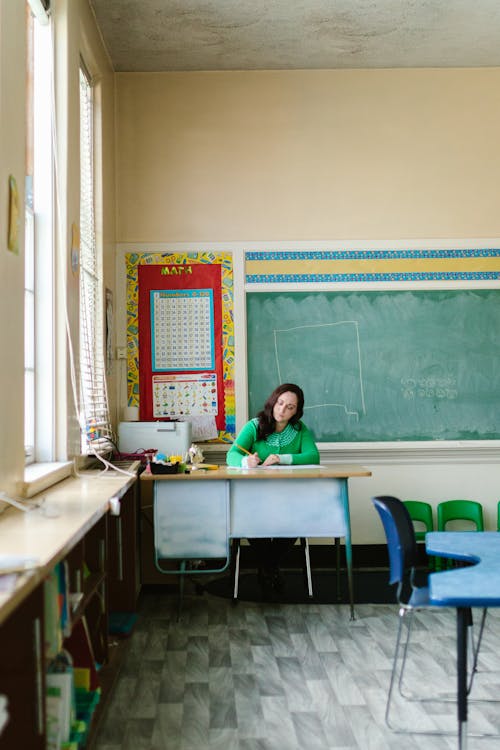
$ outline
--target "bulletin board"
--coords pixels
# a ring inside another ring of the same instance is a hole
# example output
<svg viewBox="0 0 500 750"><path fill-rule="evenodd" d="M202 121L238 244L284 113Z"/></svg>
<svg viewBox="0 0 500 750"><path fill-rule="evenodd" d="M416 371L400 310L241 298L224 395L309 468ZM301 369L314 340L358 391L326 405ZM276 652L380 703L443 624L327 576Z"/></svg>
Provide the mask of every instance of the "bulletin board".
<svg viewBox="0 0 500 750"><path fill-rule="evenodd" d="M126 254L127 278L127 389L129 406L139 406L140 421L200 418L215 420L218 441L228 442L234 440L235 428L234 378L234 352L232 256L222 253L138 253Z"/></svg>

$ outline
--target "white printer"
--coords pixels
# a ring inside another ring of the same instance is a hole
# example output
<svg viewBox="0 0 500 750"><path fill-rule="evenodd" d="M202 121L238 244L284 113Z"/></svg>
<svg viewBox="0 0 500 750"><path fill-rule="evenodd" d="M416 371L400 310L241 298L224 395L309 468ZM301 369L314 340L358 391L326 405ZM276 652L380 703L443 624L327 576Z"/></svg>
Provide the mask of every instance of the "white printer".
<svg viewBox="0 0 500 750"><path fill-rule="evenodd" d="M120 422L118 428L118 446L120 451L124 453L132 453L143 450L154 449L167 455L185 455L191 444L191 437L192 431L190 422L163 422L158 421L154 422Z"/></svg>

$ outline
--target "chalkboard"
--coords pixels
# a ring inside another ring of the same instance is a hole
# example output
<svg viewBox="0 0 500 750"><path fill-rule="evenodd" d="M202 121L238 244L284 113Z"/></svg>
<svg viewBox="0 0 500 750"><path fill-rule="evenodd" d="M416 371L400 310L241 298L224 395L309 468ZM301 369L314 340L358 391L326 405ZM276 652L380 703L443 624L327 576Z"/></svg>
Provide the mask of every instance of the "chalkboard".
<svg viewBox="0 0 500 750"><path fill-rule="evenodd" d="M247 293L247 351L250 417L258 413L274 386L282 382L295 382L303 388L305 395L304 420L319 442L349 442L500 439L500 290L461 290L449 291L269 292Z"/></svg>

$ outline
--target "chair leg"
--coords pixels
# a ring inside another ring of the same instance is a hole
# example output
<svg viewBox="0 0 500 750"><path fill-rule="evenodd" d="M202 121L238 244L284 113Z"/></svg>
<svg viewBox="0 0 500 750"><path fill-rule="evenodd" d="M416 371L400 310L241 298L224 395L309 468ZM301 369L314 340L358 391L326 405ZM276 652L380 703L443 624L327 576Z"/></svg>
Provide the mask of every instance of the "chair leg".
<svg viewBox="0 0 500 750"><path fill-rule="evenodd" d="M417 729L394 726L391 722L390 714L394 687L396 681L401 648L403 620L406 618L407 632L402 655L398 681L399 692L403 699L416 702L431 702L456 703L456 693L452 696L418 697L414 695L410 696L406 695L403 690L403 677L409 646L413 615L413 610L401 606L399 612L399 622L385 714L385 721L388 728L395 733L417 735L450 736L456 735L456 730L450 732L431 729ZM467 623L469 632L467 636L472 642L472 663L470 680L467 686L468 695L472 688L474 675L477 671L477 662L485 625L487 610L483 609L479 632L474 645L472 635L472 610L469 610ZM500 738L500 732L469 732L467 736L478 738ZM488 699L478 698L471 699L470 703L499 703L497 699Z"/></svg>
<svg viewBox="0 0 500 750"><path fill-rule="evenodd" d="M477 666L480 648L482 640L487 612L486 607L482 612L481 621L476 643L474 644L473 632L472 627L470 628L471 646L471 652L473 656L473 660L470 672L470 679L467 691L469 695L471 692L475 675L477 671ZM471 624L472 626L472 619Z"/></svg>
<svg viewBox="0 0 500 750"><path fill-rule="evenodd" d="M341 551L340 542L340 538L336 537L334 540L335 545L336 557L336 581L337 601L340 602L342 601L342 596L340 576L340 555Z"/></svg>
<svg viewBox="0 0 500 750"><path fill-rule="evenodd" d="M310 564L309 547L308 539L306 537L304 540L304 550L306 569L307 580L308 592L309 597L313 597L312 583L311 568Z"/></svg>
<svg viewBox="0 0 500 750"><path fill-rule="evenodd" d="M400 695L407 700L411 700L412 696L405 694L403 682L404 682L404 673L408 652L410 640L413 621L413 611L407 611L402 608L400 611L400 617L404 619L406 615L407 625L407 630L406 637L403 648L403 653L398 683L398 687Z"/></svg>
<svg viewBox="0 0 500 750"><path fill-rule="evenodd" d="M185 573L186 569L186 561L182 560L179 566L179 570L181 574L179 577L179 597L178 604L177 621L180 621L181 617L182 610L182 606L184 594Z"/></svg>
<svg viewBox="0 0 500 750"><path fill-rule="evenodd" d="M235 564L234 573L233 600L237 600L238 596L239 575L240 559L240 539L236 540L237 548Z"/></svg>
<svg viewBox="0 0 500 750"><path fill-rule="evenodd" d="M413 618L411 616L408 620L407 637L404 646L403 653L402 664L399 676L399 692L402 698L411 702L434 702L438 700L445 702L455 702L456 696L437 696L427 697L416 694L405 692L403 682L404 672L409 646ZM473 662L471 666L471 677L469 691L472 687L473 675L476 670L478 654L484 626L484 614L483 616L482 623L477 646L474 645L472 611L469 611L468 618L468 637L471 643L470 652L473 658Z"/></svg>
<svg viewBox="0 0 500 750"><path fill-rule="evenodd" d="M390 721L390 713L393 691L397 670L398 661L400 649L402 630L403 622L405 611L400 608L399 617L398 628L395 647L389 688L386 706L385 717L385 721L387 725L392 731L396 731L395 727L393 727ZM401 683L401 677L400 675L399 683Z"/></svg>
<svg viewBox="0 0 500 750"><path fill-rule="evenodd" d="M407 698L402 691L403 675L407 654L413 616L412 610L407 610L401 607L399 613L399 623L392 671L386 707L385 718L385 722L389 729L395 733L400 734L440 736L452 736L456 734L456 730L450 732L432 729L426 730L427 729L420 730L411 728L399 727L391 725L390 714L394 685L398 668L398 662L401 645L401 641L403 622L405 618L407 622L407 635L403 649L403 653L398 682L400 692L403 698Z"/></svg>

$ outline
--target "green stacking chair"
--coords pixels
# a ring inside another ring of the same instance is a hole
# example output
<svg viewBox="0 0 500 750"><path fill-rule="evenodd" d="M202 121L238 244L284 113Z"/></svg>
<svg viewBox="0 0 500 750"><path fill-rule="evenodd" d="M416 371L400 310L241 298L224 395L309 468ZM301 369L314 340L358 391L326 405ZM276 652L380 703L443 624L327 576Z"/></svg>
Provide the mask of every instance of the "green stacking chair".
<svg viewBox="0 0 500 750"><path fill-rule="evenodd" d="M455 528L452 530L467 530L484 531L484 521L482 505L478 501L458 499L440 502L437 508L437 519L438 531L443 531L450 530L447 525L451 522L468 522L468 527L459 529ZM451 561L448 561L446 566L451 567ZM438 562L437 569L441 568L440 562ZM474 526L474 529L470 529L471 522Z"/></svg>
<svg viewBox="0 0 500 750"><path fill-rule="evenodd" d="M415 532L415 537L418 542L425 542L425 537L426 533L434 530L433 510L431 505L427 502L415 500L406 500L404 502L414 526ZM429 557L428 564L430 568L435 568L435 563L434 558Z"/></svg>

